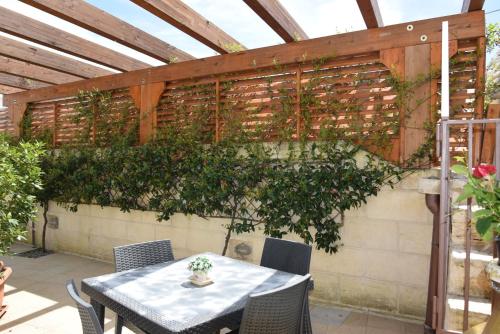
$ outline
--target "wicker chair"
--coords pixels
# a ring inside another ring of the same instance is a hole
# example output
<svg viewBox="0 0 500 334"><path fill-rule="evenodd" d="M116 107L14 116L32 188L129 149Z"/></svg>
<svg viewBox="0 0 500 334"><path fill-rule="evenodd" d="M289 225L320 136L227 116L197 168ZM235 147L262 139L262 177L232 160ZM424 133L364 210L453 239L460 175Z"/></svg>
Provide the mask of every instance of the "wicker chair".
<svg viewBox="0 0 500 334"><path fill-rule="evenodd" d="M170 261L174 261L174 257L170 240L157 240L159 241L154 241L134 244L116 247L114 248L115 270L117 272L138 268Z"/></svg>
<svg viewBox="0 0 500 334"><path fill-rule="evenodd" d="M260 264L262 266L299 275L304 275L309 274L311 258L312 248L311 246L306 244L297 242L273 238L266 238ZM303 333L308 334L312 334L312 327L310 317L308 297L306 299L305 304L303 326ZM310 291L313 287L313 283L311 279L309 286Z"/></svg>
<svg viewBox="0 0 500 334"><path fill-rule="evenodd" d="M80 297L73 280L71 280L66 283L66 287L68 292L70 296L76 303L79 313L83 330L83 334L103 334L103 330L101 327L96 314L93 308L90 304L86 302Z"/></svg>
<svg viewBox="0 0 500 334"><path fill-rule="evenodd" d="M157 264L174 260L172 248L170 240L157 240L159 241L154 241L128 245L116 247L114 248L115 270L117 272L144 267L145 266ZM121 334L123 325L135 333L145 333L133 324L119 316L117 316L115 330L115 334Z"/></svg>
<svg viewBox="0 0 500 334"><path fill-rule="evenodd" d="M265 334L269 333L278 334L297 334L302 332L303 315L307 291L311 275L307 274L300 281L292 285L287 285L273 290L251 295L243 313L242 321L239 330L232 331L231 333L248 334Z"/></svg>

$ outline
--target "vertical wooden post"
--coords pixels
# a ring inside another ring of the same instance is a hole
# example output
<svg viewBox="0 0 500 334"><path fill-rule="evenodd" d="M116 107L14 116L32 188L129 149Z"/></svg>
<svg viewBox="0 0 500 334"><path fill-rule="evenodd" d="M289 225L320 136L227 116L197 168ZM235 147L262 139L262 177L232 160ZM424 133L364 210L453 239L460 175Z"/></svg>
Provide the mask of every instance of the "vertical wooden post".
<svg viewBox="0 0 500 334"><path fill-rule="evenodd" d="M496 143L495 142L495 133L496 133L495 124L489 124L485 126L484 136L483 134L481 149L480 160L479 162L489 164L494 163L494 156ZM496 103L490 103L487 113L487 118L500 118L500 104ZM498 137L500 134L496 134Z"/></svg>
<svg viewBox="0 0 500 334"><path fill-rule="evenodd" d="M13 101L6 104L6 105L9 111L11 120L14 128L13 135L15 137L19 137L21 134L21 122L25 112L27 108L27 102L17 101Z"/></svg>
<svg viewBox="0 0 500 334"><path fill-rule="evenodd" d="M486 63L486 41L485 37L478 37L476 53L477 55L476 72L475 95L475 109L474 118L479 119L485 117L484 104L485 81ZM483 134L483 129L476 126L475 125L473 133L473 165L480 163L481 145Z"/></svg>
<svg viewBox="0 0 500 334"><path fill-rule="evenodd" d="M216 93L216 100L215 119L215 141L218 142L220 141L220 81L218 78L215 83Z"/></svg>
<svg viewBox="0 0 500 334"><path fill-rule="evenodd" d="M140 99L139 103L140 107L140 113L139 118L140 122L139 133L139 139L141 145L145 143L154 137L157 123L156 114L156 107L165 88L165 82L160 82L158 83L148 83L140 86ZM134 98L136 104L137 106L137 97ZM131 94L133 98L135 97Z"/></svg>
<svg viewBox="0 0 500 334"><path fill-rule="evenodd" d="M295 107L296 119L296 132L297 140L300 140L301 124L301 74L302 70L300 65L299 64L297 68L296 79L296 99L295 103L296 103Z"/></svg>
<svg viewBox="0 0 500 334"><path fill-rule="evenodd" d="M392 49L380 50L380 62L390 69L391 75L401 82L405 80L405 48L396 48ZM391 160L403 162L404 160L405 136L405 110L404 105L400 105L398 109L400 126L399 131L399 141L394 141L393 144L392 151L390 154Z"/></svg>
<svg viewBox="0 0 500 334"><path fill-rule="evenodd" d="M430 81L426 81L412 88L409 99L406 103L408 108L405 117L405 132L403 161L408 160L418 149L425 141L428 134L424 125L430 121L430 116L431 102L430 98L431 94L431 85ZM409 46L405 48L405 80L408 82L416 82L423 77L430 75L431 71L431 64L430 57L431 53L430 44L420 44L422 45Z"/></svg>

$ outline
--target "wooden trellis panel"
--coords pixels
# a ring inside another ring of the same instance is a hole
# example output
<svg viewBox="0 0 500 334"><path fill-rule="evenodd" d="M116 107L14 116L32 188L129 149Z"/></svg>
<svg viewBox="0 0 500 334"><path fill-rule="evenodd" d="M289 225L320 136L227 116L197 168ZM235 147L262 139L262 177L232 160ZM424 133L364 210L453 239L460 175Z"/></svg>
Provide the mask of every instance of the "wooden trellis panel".
<svg viewBox="0 0 500 334"><path fill-rule="evenodd" d="M68 98L31 103L28 107L29 113L31 116L31 128L33 136L38 137L45 136L47 132L50 132L53 138L53 142L57 148L62 145L70 145L78 142L85 127L93 125L86 124L87 121L83 118L78 119L78 114L75 108L78 103L77 97ZM119 119L122 108L129 108L129 113L130 123L138 120L138 111L129 95L128 89L121 89L112 91L112 112L108 117L107 122L113 122ZM101 135L98 133L92 133L93 137Z"/></svg>
<svg viewBox="0 0 500 334"><path fill-rule="evenodd" d="M309 113L311 131L311 139L317 138L322 128L333 128L341 132L348 137L357 135L370 140L373 134L381 132L385 133L390 137L398 136L399 120L399 111L395 103L396 97L391 79L391 74L388 68L379 62L378 55L369 55L367 56L354 58L339 65L334 62L330 64L326 63L320 67L310 69L302 72L302 93L301 110L304 117Z"/></svg>
<svg viewBox="0 0 500 334"><path fill-rule="evenodd" d="M4 111L0 111L0 133L5 133L9 135L14 135L15 129L14 124L12 123L10 115L8 110L2 110Z"/></svg>
<svg viewBox="0 0 500 334"><path fill-rule="evenodd" d="M209 137L213 137L215 130L216 96L216 84L213 82L199 84L183 82L173 83L167 85L160 98L156 111L156 124L157 132L161 132L162 130L170 126L179 129L193 126L193 130L201 131Z"/></svg>
<svg viewBox="0 0 500 334"><path fill-rule="evenodd" d="M485 117L482 107L477 107L484 102L479 98L481 94L479 85L481 80L479 77L478 64L483 56L478 51L478 39L459 41L457 53L450 59L450 119L458 119L462 120ZM465 157L467 154L467 128L463 127L452 127L450 130L450 144L451 156L461 156ZM437 100L438 105L436 109L440 110L440 97ZM440 92L441 81L438 79L438 92ZM479 129L474 129L475 133L479 133ZM476 134L473 140L478 140Z"/></svg>
<svg viewBox="0 0 500 334"><path fill-rule="evenodd" d="M297 70L277 69L272 69L267 71L262 71L225 78L220 82L220 108L219 117L221 137L231 135L231 131L244 131L252 138L270 141L278 137L296 139L297 120L295 112L295 104L297 100Z"/></svg>

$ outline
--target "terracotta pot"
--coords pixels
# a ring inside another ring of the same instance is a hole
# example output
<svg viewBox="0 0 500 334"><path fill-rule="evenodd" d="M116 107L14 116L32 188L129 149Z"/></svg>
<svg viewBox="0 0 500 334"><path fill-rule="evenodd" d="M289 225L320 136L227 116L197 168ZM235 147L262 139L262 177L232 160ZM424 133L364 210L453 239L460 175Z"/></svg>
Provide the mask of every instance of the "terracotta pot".
<svg viewBox="0 0 500 334"><path fill-rule="evenodd" d="M4 289L5 283L9 277L12 273L12 268L8 267L5 267L1 261L0 262L0 272L2 273L2 277L0 279L0 316L1 318L6 311L7 307L8 306L4 305L3 306L4 293Z"/></svg>

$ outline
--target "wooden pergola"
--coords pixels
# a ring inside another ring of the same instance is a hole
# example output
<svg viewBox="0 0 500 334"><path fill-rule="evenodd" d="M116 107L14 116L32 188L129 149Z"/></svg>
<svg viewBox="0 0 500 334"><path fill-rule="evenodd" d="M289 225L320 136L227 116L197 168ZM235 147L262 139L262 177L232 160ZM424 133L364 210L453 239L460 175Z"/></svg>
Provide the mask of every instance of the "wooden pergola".
<svg viewBox="0 0 500 334"><path fill-rule="evenodd" d="M222 55L200 59L196 59L185 52L81 0L20 0L25 3L164 62L166 65L154 67L107 48L4 8L0 6L0 31L112 68L122 73L114 73L107 69L57 54L8 38L0 37L0 93L6 94L3 102L8 108L8 118L15 134L19 133L19 124L27 105L72 97L82 90L98 89L102 90L125 89L140 111L141 118L140 134L141 142L145 142L154 133L159 121L158 103L176 83L213 82L217 110L221 101L220 82L238 73L240 79L280 64L288 67L294 73L297 84L293 92L299 97L310 60L328 58L337 67L374 63L385 66L393 75L405 80L411 80L440 66L441 21L450 21L451 55L469 51L473 52L458 58L476 57L472 80L476 91L483 91L485 67L485 36L483 0L464 0L462 14L388 26L384 26L376 0L356 0L368 30L310 39L279 1L259 0L244 0L286 43L280 45L248 50L236 40L180 0L131 0L136 4L216 51ZM399 117L406 120L394 149L388 158L397 161L405 161L422 142L425 135L422 125L434 117L428 112L438 104L438 80L432 80L430 84L416 91L416 98L430 97L430 105L415 106L419 112L404 116L400 111ZM471 117L483 117L482 97L477 95ZM454 103L465 105L472 97L463 86ZM300 96L297 100L297 134L300 134ZM220 137L221 124L215 116L216 139ZM242 51L230 53L236 44ZM53 114L57 115L59 106L54 103ZM55 115L53 124L58 122Z"/></svg>

